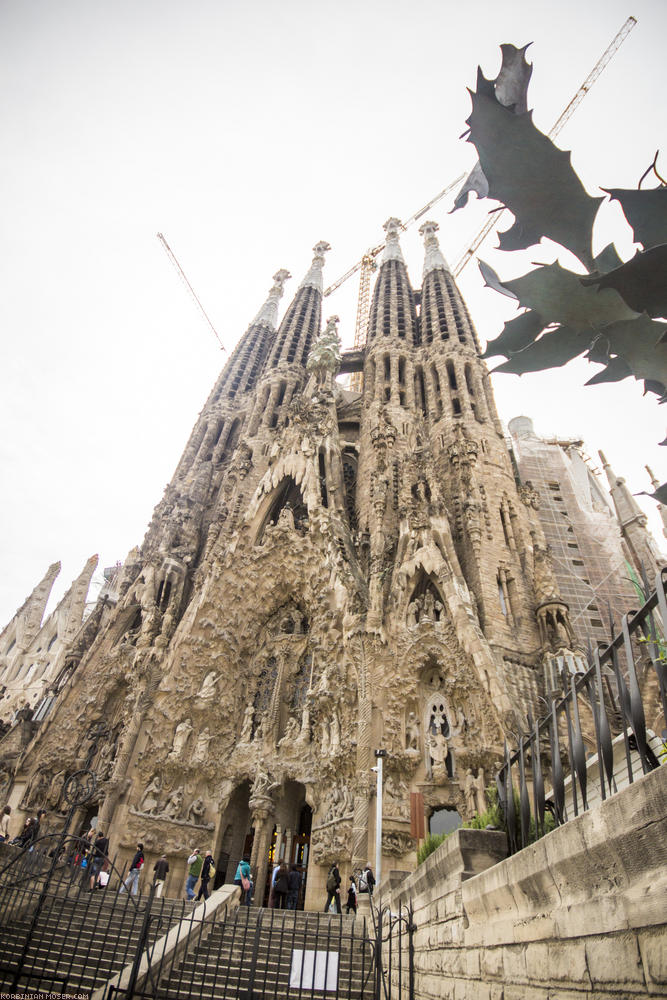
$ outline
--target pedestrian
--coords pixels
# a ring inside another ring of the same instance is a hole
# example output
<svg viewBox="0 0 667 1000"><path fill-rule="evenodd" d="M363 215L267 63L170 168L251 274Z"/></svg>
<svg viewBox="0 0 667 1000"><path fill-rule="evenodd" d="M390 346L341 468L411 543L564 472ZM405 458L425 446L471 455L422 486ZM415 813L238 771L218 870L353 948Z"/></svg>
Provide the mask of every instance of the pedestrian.
<svg viewBox="0 0 667 1000"><path fill-rule="evenodd" d="M190 901L194 900L195 896L194 888L199 878L202 868L204 860L200 853L200 849L195 849L189 857L187 861L188 867L188 875L186 880L185 891L187 900Z"/></svg>
<svg viewBox="0 0 667 1000"><path fill-rule="evenodd" d="M274 865L272 872L267 905L268 908L273 908L275 904L275 882L280 868L280 864L279 862Z"/></svg>
<svg viewBox="0 0 667 1000"><path fill-rule="evenodd" d="M250 875L250 857L246 854L238 864L234 880L234 884L241 888L241 901L242 905L250 906L252 894L252 883Z"/></svg>
<svg viewBox="0 0 667 1000"><path fill-rule="evenodd" d="M137 896L138 890L138 883L141 870L144 864L143 843L138 843L136 852L134 856L127 876L124 882L120 885L119 894L126 891L129 893L131 889L133 895Z"/></svg>
<svg viewBox="0 0 667 1000"><path fill-rule="evenodd" d="M346 913L349 915L351 908L356 916L357 910L357 895L356 882L354 876L350 876L350 883L348 890L346 908Z"/></svg>
<svg viewBox="0 0 667 1000"><path fill-rule="evenodd" d="M274 889L274 904L275 908L284 909L286 905L287 894L289 890L288 870L285 863L281 862L275 878Z"/></svg>
<svg viewBox="0 0 667 1000"><path fill-rule="evenodd" d="M209 893L208 884L211 878L215 877L215 868L211 849L207 851L201 868L200 879L200 887L196 898L198 902L203 897L205 900L209 898Z"/></svg>
<svg viewBox="0 0 667 1000"><path fill-rule="evenodd" d="M334 861L329 871L326 882L327 900L324 909L324 913L328 912L331 902L335 901L337 914L342 914L340 899L340 890L341 878L337 861Z"/></svg>
<svg viewBox="0 0 667 1000"><path fill-rule="evenodd" d="M301 876L295 864L290 866L288 880L287 909L293 910L297 909L299 893L301 886Z"/></svg>
<svg viewBox="0 0 667 1000"><path fill-rule="evenodd" d="M153 884L155 888L154 894L156 898L160 898L165 884L166 876L169 870L169 865L166 856L164 853L156 863L155 863L153 871L154 871Z"/></svg>
<svg viewBox="0 0 667 1000"><path fill-rule="evenodd" d="M365 879L369 895L372 895L374 886L375 886L376 882L375 878L373 874L370 862L368 862L366 867L364 870Z"/></svg>
<svg viewBox="0 0 667 1000"><path fill-rule="evenodd" d="M3 842L7 840L9 835L8 830L9 824L9 820L11 813L11 806L6 805L3 810L0 820L0 842Z"/></svg>
<svg viewBox="0 0 667 1000"><path fill-rule="evenodd" d="M94 891L99 874L107 858L109 847L109 842L108 838L104 836L103 831L99 830L97 834L89 861L90 869L90 892Z"/></svg>

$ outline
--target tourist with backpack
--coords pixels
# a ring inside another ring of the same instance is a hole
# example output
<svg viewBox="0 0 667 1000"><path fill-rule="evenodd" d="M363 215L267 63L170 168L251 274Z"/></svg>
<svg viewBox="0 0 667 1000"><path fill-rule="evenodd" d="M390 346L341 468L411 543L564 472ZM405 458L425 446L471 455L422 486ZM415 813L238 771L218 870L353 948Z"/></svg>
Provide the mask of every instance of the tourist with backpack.
<svg viewBox="0 0 667 1000"><path fill-rule="evenodd" d="M187 900L192 902L195 898L195 894L194 889L202 870L204 860L200 853L199 849L194 849L193 853L187 858L188 870L188 875L186 880L185 891Z"/></svg>
<svg viewBox="0 0 667 1000"><path fill-rule="evenodd" d="M209 893L208 884L210 880L215 874L215 869L211 850L207 850L202 864L200 876L200 887L196 898L198 902L203 896L205 900L209 898Z"/></svg>
<svg viewBox="0 0 667 1000"><path fill-rule="evenodd" d="M326 882L327 898L323 913L328 911L331 904L334 900L337 914L342 914L340 898L340 891L341 877L336 860L332 865L329 871Z"/></svg>
<svg viewBox="0 0 667 1000"><path fill-rule="evenodd" d="M245 855L238 865L233 883L241 888L241 901L242 905L250 906L252 895L253 886L250 875L251 871L249 863L250 859L249 855Z"/></svg>

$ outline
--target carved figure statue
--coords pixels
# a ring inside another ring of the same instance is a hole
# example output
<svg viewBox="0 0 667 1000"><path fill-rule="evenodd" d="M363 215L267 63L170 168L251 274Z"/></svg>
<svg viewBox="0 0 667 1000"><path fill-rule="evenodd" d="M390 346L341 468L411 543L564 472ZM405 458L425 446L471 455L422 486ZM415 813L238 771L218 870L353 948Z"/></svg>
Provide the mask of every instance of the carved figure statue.
<svg viewBox="0 0 667 1000"><path fill-rule="evenodd" d="M424 596L424 618L434 621L435 617L435 599L433 594L429 589Z"/></svg>
<svg viewBox="0 0 667 1000"><path fill-rule="evenodd" d="M252 786L251 793L251 798L259 795L268 796L273 790L279 786L279 782L273 782L262 764L258 762L255 779Z"/></svg>
<svg viewBox="0 0 667 1000"><path fill-rule="evenodd" d="M406 724L406 748L409 750L418 750L420 733L419 723L415 711L410 711Z"/></svg>
<svg viewBox="0 0 667 1000"><path fill-rule="evenodd" d="M167 758L173 760L180 758L182 754L193 728L190 719L186 719L178 725L175 731L172 748Z"/></svg>
<svg viewBox="0 0 667 1000"><path fill-rule="evenodd" d="M294 717L290 717L287 723L283 737L280 740L278 745L280 746L284 744L296 741L299 735L300 729L299 722Z"/></svg>
<svg viewBox="0 0 667 1000"><path fill-rule="evenodd" d="M436 600L434 605L435 621L440 622L443 617L444 607L441 601Z"/></svg>
<svg viewBox="0 0 667 1000"><path fill-rule="evenodd" d="M199 797L194 800L187 810L186 817L188 821L197 824L201 824L205 818L206 807L202 797Z"/></svg>
<svg viewBox="0 0 667 1000"><path fill-rule="evenodd" d="M412 600L408 606L407 613L407 623L408 627L413 627L417 625L419 612L419 606L416 600Z"/></svg>
<svg viewBox="0 0 667 1000"><path fill-rule="evenodd" d="M192 760L193 764L204 764L208 758L208 752L209 744L213 737L210 734L208 727L201 731L198 737Z"/></svg>
<svg viewBox="0 0 667 1000"><path fill-rule="evenodd" d="M483 768L479 768L474 783L478 816L486 811L487 807L485 784L485 776Z"/></svg>
<svg viewBox="0 0 667 1000"><path fill-rule="evenodd" d="M167 818L172 819L177 819L181 815L183 803L184 793L183 785L173 791L166 801L162 814Z"/></svg>
<svg viewBox="0 0 667 1000"><path fill-rule="evenodd" d="M429 732L428 742L429 750L432 761L434 765L445 766L449 753L449 749L447 741L444 735L439 730L434 734Z"/></svg>
<svg viewBox="0 0 667 1000"><path fill-rule="evenodd" d="M464 793L466 811L471 818L477 811L476 807L475 786L475 779L473 775L472 769L468 768L466 772L463 791Z"/></svg>
<svg viewBox="0 0 667 1000"><path fill-rule="evenodd" d="M251 703L246 706L240 737L240 743L250 743L252 736L252 731L254 712L254 708Z"/></svg>
<svg viewBox="0 0 667 1000"><path fill-rule="evenodd" d="M196 697L200 701L208 702L214 699L216 692L216 686L220 676L215 671L211 671L206 676Z"/></svg>
<svg viewBox="0 0 667 1000"><path fill-rule="evenodd" d="M329 752L332 754L336 752L340 747L341 738L340 725L338 714L335 708L331 712L330 727L330 735Z"/></svg>
<svg viewBox="0 0 667 1000"><path fill-rule="evenodd" d="M159 810L159 795L162 789L162 783L159 775L155 775L145 790L144 794L140 802L140 811L149 814L156 814Z"/></svg>

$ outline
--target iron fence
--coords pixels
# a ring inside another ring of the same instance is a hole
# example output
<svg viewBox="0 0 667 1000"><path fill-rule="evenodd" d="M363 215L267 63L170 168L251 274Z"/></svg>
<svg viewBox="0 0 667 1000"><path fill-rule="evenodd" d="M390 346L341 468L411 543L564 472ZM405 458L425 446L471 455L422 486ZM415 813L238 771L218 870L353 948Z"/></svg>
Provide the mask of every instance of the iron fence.
<svg viewBox="0 0 667 1000"><path fill-rule="evenodd" d="M563 674L564 697L553 699L548 713L535 723L528 717L529 732L518 734L514 753L505 741L505 763L496 776L497 795L505 818L510 854L517 851L555 826L561 825L611 794L667 761L664 727L667 720L667 569L656 574L655 587L639 611L623 615L621 629L604 650L589 649L589 667L582 675ZM645 705L651 702L660 720L660 734L646 726ZM515 789L514 776L518 771L518 793Z"/></svg>

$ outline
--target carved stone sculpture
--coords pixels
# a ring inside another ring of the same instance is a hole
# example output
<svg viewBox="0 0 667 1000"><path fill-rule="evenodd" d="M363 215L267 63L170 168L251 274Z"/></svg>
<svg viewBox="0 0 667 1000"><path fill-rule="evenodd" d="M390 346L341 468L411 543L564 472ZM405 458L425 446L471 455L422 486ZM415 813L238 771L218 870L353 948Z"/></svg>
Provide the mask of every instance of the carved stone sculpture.
<svg viewBox="0 0 667 1000"><path fill-rule="evenodd" d="M211 701L215 698L216 692L216 686L220 677L215 671L211 671L205 677L201 687L196 696L198 701L206 703Z"/></svg>
<svg viewBox="0 0 667 1000"><path fill-rule="evenodd" d="M466 772L463 791L465 800L465 805L468 816L471 817L476 813L475 782L473 775L472 769L468 768Z"/></svg>
<svg viewBox="0 0 667 1000"><path fill-rule="evenodd" d="M210 734L208 727L201 731L198 737L194 753L192 759L193 764L198 765L205 763L208 758L209 748L209 744L213 737Z"/></svg>
<svg viewBox="0 0 667 1000"><path fill-rule="evenodd" d="M159 795L162 789L162 783L159 775L155 775L147 787L140 801L140 811L149 814L156 814L159 810Z"/></svg>
<svg viewBox="0 0 667 1000"><path fill-rule="evenodd" d="M186 719L177 726L174 734L172 748L167 759L174 760L179 759L182 755L193 728L190 719Z"/></svg>
<svg viewBox="0 0 667 1000"><path fill-rule="evenodd" d="M419 747L420 729L418 720L414 711L410 711L406 724L406 749L419 751Z"/></svg>
<svg viewBox="0 0 667 1000"><path fill-rule="evenodd" d="M240 743L249 743L252 738L252 730L254 714L254 708L252 704L248 704L245 710L241 732L239 740Z"/></svg>
<svg viewBox="0 0 667 1000"><path fill-rule="evenodd" d="M201 825L205 817L206 809L205 803L202 797L197 797L192 803L187 810L186 815L187 820L195 824Z"/></svg>
<svg viewBox="0 0 667 1000"><path fill-rule="evenodd" d="M171 793L166 802L162 814L167 818L172 819L176 819L180 817L182 811L184 794L184 787L180 786Z"/></svg>
<svg viewBox="0 0 667 1000"><path fill-rule="evenodd" d="M487 804L485 784L485 776L483 768L479 768L474 782L477 812L480 816L487 810Z"/></svg>

